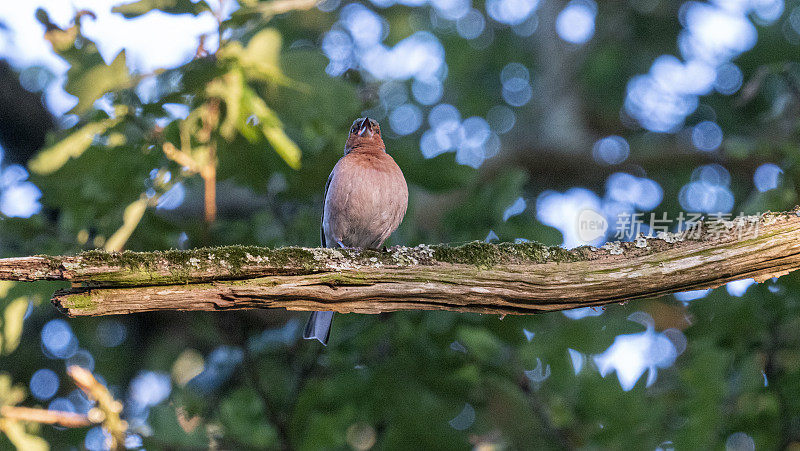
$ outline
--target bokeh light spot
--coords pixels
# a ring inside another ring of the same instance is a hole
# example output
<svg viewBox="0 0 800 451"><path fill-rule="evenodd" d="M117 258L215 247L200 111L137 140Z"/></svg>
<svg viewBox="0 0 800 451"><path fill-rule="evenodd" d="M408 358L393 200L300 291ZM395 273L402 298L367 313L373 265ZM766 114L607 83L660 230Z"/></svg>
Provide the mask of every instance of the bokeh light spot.
<svg viewBox="0 0 800 451"><path fill-rule="evenodd" d="M518 197L514 202L514 203L507 208L506 209L503 214L503 221L506 221L512 217L520 214L524 212L527 206L526 202L522 197Z"/></svg>
<svg viewBox="0 0 800 451"><path fill-rule="evenodd" d="M423 105L432 105L436 103L441 99L443 92L443 84L436 78L432 78L428 79L415 79L412 85L412 93L416 101Z"/></svg>
<svg viewBox="0 0 800 451"><path fill-rule="evenodd" d="M743 80L743 73L735 63L726 63L719 66L716 71L716 79L714 83L714 87L720 94L727 95L731 95L737 92L741 87Z"/></svg>
<svg viewBox="0 0 800 451"><path fill-rule="evenodd" d="M780 183L783 171L779 166L771 163L767 163L758 167L755 172L753 178L755 186L760 192L768 191L777 188Z"/></svg>
<svg viewBox="0 0 800 451"><path fill-rule="evenodd" d="M460 431L468 429L474 422L476 418L476 414L475 410L471 404L465 403L464 407L459 414L448 422L452 428Z"/></svg>
<svg viewBox="0 0 800 451"><path fill-rule="evenodd" d="M725 445L726 451L755 451L755 443L752 437L747 434L743 432L737 432L730 435L726 440Z"/></svg>
<svg viewBox="0 0 800 451"><path fill-rule="evenodd" d="M423 120L422 113L418 107L412 104L404 104L393 110L389 117L390 126L392 130L399 135L407 135L416 131L421 125Z"/></svg>
<svg viewBox="0 0 800 451"><path fill-rule="evenodd" d="M540 388L542 383L550 377L551 373L551 369L550 364L544 365L540 358L536 358L537 363L536 367L531 370L525 370L524 374L528 379L536 390Z"/></svg>
<svg viewBox="0 0 800 451"><path fill-rule="evenodd" d="M496 21L508 25L516 25L523 22L535 11L538 6L538 0L486 0L486 6L487 14Z"/></svg>
<svg viewBox="0 0 800 451"><path fill-rule="evenodd" d="M54 319L45 324L41 332L41 339L44 350L52 357L65 359L71 356L77 351L78 345L77 339L74 335L71 328L67 322L61 319Z"/></svg>
<svg viewBox="0 0 800 451"><path fill-rule="evenodd" d="M456 24L456 30L460 36L466 39L474 39L478 37L483 33L486 23L484 16L477 10L471 8L463 17L459 18Z"/></svg>
<svg viewBox="0 0 800 451"><path fill-rule="evenodd" d="M113 442L111 435L101 426L97 426L90 429L86 434L84 444L87 450L92 451L103 451L110 450Z"/></svg>
<svg viewBox="0 0 800 451"><path fill-rule="evenodd" d="M597 5L591 0L572 0L558 15L556 21L556 30L559 37L568 42L575 44L582 44L587 42L593 36L595 28L595 17L597 13Z"/></svg>
<svg viewBox="0 0 800 451"><path fill-rule="evenodd" d="M740 297L744 295L749 287L756 283L754 279L744 279L727 283L726 288L727 292L732 296L736 297Z"/></svg>
<svg viewBox="0 0 800 451"><path fill-rule="evenodd" d="M492 130L499 134L504 134L510 131L514 126L516 122L516 115L512 109L503 105L495 105L487 113L486 118Z"/></svg>
<svg viewBox="0 0 800 451"><path fill-rule="evenodd" d="M702 121L693 127L692 132L692 142L697 149L704 151L713 151L719 148L723 140L723 136L722 129L715 122L709 121Z"/></svg>
<svg viewBox="0 0 800 451"><path fill-rule="evenodd" d="M593 146L593 158L599 163L610 165L615 165L624 162L628 157L630 152L630 148L627 140L619 136L613 135L599 139Z"/></svg>
<svg viewBox="0 0 800 451"><path fill-rule="evenodd" d="M59 387L59 378L55 372L49 369L44 368L36 371L32 376L29 384L31 393L36 399L43 401L52 398L56 393Z"/></svg>
<svg viewBox="0 0 800 451"><path fill-rule="evenodd" d="M118 320L111 319L107 319L100 322L97 327L96 334L96 338L100 345L106 347L116 347L123 343L127 336L127 329L125 325Z"/></svg>
<svg viewBox="0 0 800 451"><path fill-rule="evenodd" d="M170 376L166 374L152 371L141 371L130 383L129 391L131 400L140 406L151 407L165 400L169 395L172 390Z"/></svg>
<svg viewBox="0 0 800 451"><path fill-rule="evenodd" d="M71 366L78 366L86 369L90 371L94 370L95 363L94 358L88 351L83 349L78 349L73 355L66 359L65 365L68 367Z"/></svg>
<svg viewBox="0 0 800 451"><path fill-rule="evenodd" d="M647 314L640 312L647 317L644 322L640 315L632 315L628 318L646 326L645 332L618 335L611 346L604 352L593 357L594 362L597 366L601 377L605 377L612 371L616 372L621 388L625 391L631 390L644 373L648 372L646 387L650 386L655 382L658 368L666 368L672 365L682 350L677 349L670 337L663 333L654 332L653 321Z"/></svg>

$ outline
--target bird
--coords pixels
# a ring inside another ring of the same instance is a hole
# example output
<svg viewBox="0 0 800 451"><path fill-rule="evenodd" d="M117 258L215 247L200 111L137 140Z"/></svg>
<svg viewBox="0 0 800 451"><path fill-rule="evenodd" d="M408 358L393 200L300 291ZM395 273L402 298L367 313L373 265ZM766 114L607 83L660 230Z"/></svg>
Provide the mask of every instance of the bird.
<svg viewBox="0 0 800 451"><path fill-rule="evenodd" d="M398 228L407 210L408 198L408 188L403 172L394 160L386 151L378 122L367 117L354 120L345 144L344 154L335 165L325 185L323 210L320 231L322 247L361 248L380 249L386 239ZM304 339L316 339L324 345L328 342L334 311L317 311L311 313L303 334Z"/></svg>

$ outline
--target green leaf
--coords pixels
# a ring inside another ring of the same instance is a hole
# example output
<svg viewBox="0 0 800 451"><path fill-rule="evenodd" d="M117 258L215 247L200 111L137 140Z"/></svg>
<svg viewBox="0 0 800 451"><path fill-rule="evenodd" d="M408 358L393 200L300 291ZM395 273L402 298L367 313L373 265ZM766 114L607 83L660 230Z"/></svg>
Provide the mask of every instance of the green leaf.
<svg viewBox="0 0 800 451"><path fill-rule="evenodd" d="M503 355L503 343L496 335L482 327L465 327L458 329L458 337L460 342L480 361L491 361L498 358Z"/></svg>
<svg viewBox="0 0 800 451"><path fill-rule="evenodd" d="M244 96L245 108L242 110L249 110L248 118L251 114L258 119L258 126L265 137L280 157L292 168L298 170L301 165L301 156L302 152L295 142L285 134L283 126L276 113L268 107L264 100L251 90L247 89ZM247 130L250 126L245 116L240 124L241 133L248 138Z"/></svg>
<svg viewBox="0 0 800 451"><path fill-rule="evenodd" d="M268 28L260 31L251 38L244 50L241 56L242 63L245 68L249 70L247 74L254 78L273 79L283 79L285 78L281 72L279 64L279 60L282 40L281 34L276 30L272 28Z"/></svg>
<svg viewBox="0 0 800 451"><path fill-rule="evenodd" d="M15 286L15 282L11 281L0 281L0 297L6 297L11 289Z"/></svg>
<svg viewBox="0 0 800 451"><path fill-rule="evenodd" d="M40 151L29 163L29 169L33 172L40 175L48 175L58 170L71 158L76 158L83 154L89 147L92 143L95 137L114 125L119 122L118 118L89 123L80 128L65 138L57 142L51 146Z"/></svg>
<svg viewBox="0 0 800 451"><path fill-rule="evenodd" d="M292 169L300 169L302 152L297 145L283 130L283 125L277 115L258 94L246 85L240 71L232 70L223 77L210 83L207 90L207 95L219 97L224 100L226 107L226 115L220 127L220 134L228 140L232 139L236 130L250 142L255 144L263 135L276 152ZM251 117L254 119L251 124Z"/></svg>
<svg viewBox="0 0 800 451"><path fill-rule="evenodd" d="M241 7L233 13L229 21L235 25L240 25L252 19L257 15L262 22L267 22L277 15L288 13L294 11L302 11L310 9L320 3L320 0L263 1L253 0L239 0Z"/></svg>
<svg viewBox="0 0 800 451"><path fill-rule="evenodd" d="M108 240L105 245L106 251L120 251L124 246L127 241L140 222L143 216L147 206L147 199L142 198L126 206L123 216L123 224Z"/></svg>
<svg viewBox="0 0 800 451"><path fill-rule="evenodd" d="M3 333L4 339L4 350L7 355L13 352L19 345L23 327L24 317L29 305L29 301L27 297L19 297L7 305L4 311Z"/></svg>
<svg viewBox="0 0 800 451"><path fill-rule="evenodd" d="M158 10L170 14L188 14L197 15L205 11L211 10L208 4L202 0L195 3L190 0L141 0L117 6L112 8L112 12L121 14L127 19L138 17L154 10Z"/></svg>
<svg viewBox="0 0 800 451"><path fill-rule="evenodd" d="M18 384L16 385L12 385L12 380L10 375L4 372L0 372L0 406L5 405L14 405L18 404L24 400L26 396L24 386Z"/></svg>
<svg viewBox="0 0 800 451"><path fill-rule="evenodd" d="M250 39L244 48L238 41L232 41L226 44L217 54L220 59L232 61L243 69L245 75L248 79L298 87L302 87L304 85L293 81L284 75L280 68L280 60L282 40L281 33L271 27L258 32Z"/></svg>
<svg viewBox="0 0 800 451"><path fill-rule="evenodd" d="M202 372L205 364L202 354L193 349L190 348L183 351L174 362L172 365L171 374L173 379L179 386L183 387L193 378Z"/></svg>
<svg viewBox="0 0 800 451"><path fill-rule="evenodd" d="M134 82L127 68L125 52L123 49L115 58L110 65L105 65L101 58L93 57L87 57L79 61L84 64L80 64L76 61L67 73L67 81L64 88L68 93L78 97L78 103L70 112L76 114L83 114L91 108L95 101L108 92L129 87Z"/></svg>
<svg viewBox="0 0 800 451"><path fill-rule="evenodd" d="M275 430L267 420L262 401L252 389L243 387L236 390L229 396L221 402L219 412L220 418L228 433L238 441L253 448L264 449L276 444L277 434Z"/></svg>
<svg viewBox="0 0 800 451"><path fill-rule="evenodd" d="M166 404L162 404L151 409L148 421L152 426L154 431L152 438L155 443L149 443L149 439L145 437L145 445L149 448L155 449L169 447L180 449L200 449L209 447L208 440L203 427L196 427L188 433L181 425L177 416L175 407ZM178 403L183 409L182 403Z"/></svg>
<svg viewBox="0 0 800 451"><path fill-rule="evenodd" d="M301 152L299 148L285 133L281 127L269 127L265 126L263 129L264 134L269 142L281 158L292 168L296 170L301 168Z"/></svg>
<svg viewBox="0 0 800 451"><path fill-rule="evenodd" d="M24 423L16 421L6 420L0 420L0 430L2 430L11 442L18 450L35 451L48 451L50 448L48 442L42 438L38 436L30 434L26 431Z"/></svg>
<svg viewBox="0 0 800 451"><path fill-rule="evenodd" d="M226 112L225 117L220 126L220 133L225 139L230 140L234 137L235 132L241 122L242 110L242 99L244 91L244 79L240 70L233 69L220 78L214 80L208 84L207 91L207 95L221 98L225 102Z"/></svg>

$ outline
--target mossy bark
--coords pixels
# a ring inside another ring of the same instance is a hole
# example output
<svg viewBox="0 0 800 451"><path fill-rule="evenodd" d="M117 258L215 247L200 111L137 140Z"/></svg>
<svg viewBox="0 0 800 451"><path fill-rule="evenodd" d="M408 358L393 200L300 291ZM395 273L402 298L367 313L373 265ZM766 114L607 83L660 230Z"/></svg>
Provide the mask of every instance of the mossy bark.
<svg viewBox="0 0 800 451"><path fill-rule="evenodd" d="M57 292L52 302L69 316L91 316L161 310L216 310L282 307L293 310L325 310L366 313L413 309L432 309L482 313L521 314L601 305L695 289L710 288L738 279L751 278L762 281L800 268L800 218L795 211L704 224L685 234L662 234L659 239L639 239L629 243L610 242L601 248L585 247L570 250L533 243L491 244L476 242L454 247L443 245L392 248L386 251L349 249L267 248L237 246L181 251L108 253L92 251L75 256L55 257L34 257L0 260L0 280L62 279L76 282L75 287Z"/></svg>

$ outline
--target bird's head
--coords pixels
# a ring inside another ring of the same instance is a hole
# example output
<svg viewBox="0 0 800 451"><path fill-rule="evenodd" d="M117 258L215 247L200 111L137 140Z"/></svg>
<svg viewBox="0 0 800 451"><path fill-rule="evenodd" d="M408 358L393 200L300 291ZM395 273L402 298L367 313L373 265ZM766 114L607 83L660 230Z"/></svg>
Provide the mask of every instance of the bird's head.
<svg viewBox="0 0 800 451"><path fill-rule="evenodd" d="M345 146L345 155L353 150L364 151L378 151L385 152L385 146L381 136L380 126L376 120L364 117L354 121L351 127Z"/></svg>

